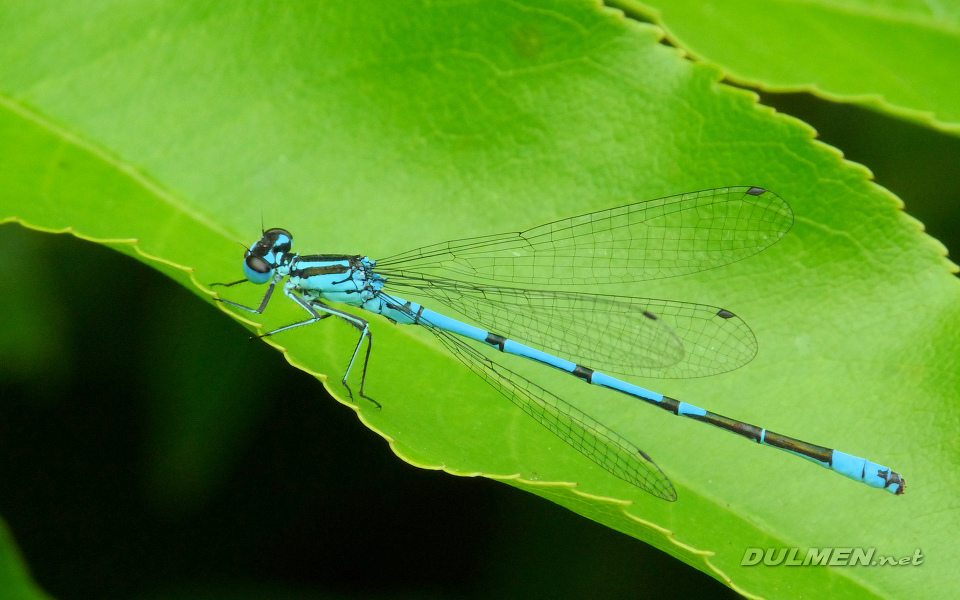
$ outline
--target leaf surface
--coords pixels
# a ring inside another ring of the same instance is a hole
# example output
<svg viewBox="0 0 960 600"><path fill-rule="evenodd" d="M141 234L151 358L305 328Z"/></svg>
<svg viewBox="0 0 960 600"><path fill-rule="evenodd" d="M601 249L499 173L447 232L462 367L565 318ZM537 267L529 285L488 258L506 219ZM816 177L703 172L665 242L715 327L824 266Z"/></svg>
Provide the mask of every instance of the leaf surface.
<svg viewBox="0 0 960 600"><path fill-rule="evenodd" d="M791 233L773 248L751 259L692 276L615 287L605 293L673 299L726 307L744 318L758 337L759 356L731 374L693 380L635 380L638 384L726 415L887 464L907 476L908 493L899 498L838 477L815 465L597 389L537 365L497 357L640 446L655 459L679 491L677 503L662 502L607 474L526 416L450 356L429 333L370 316L375 343L367 387L384 409L357 403L360 419L391 442L393 452L416 466L502 479L665 550L747 594L767 597L942 598L955 588L948 570L959 519L952 504L958 488L957 413L960 287L942 250L864 170L813 139L811 128L756 104L754 94L718 84L716 68L690 63L659 42L660 31L588 2L531 0L522 2L242 3L67 4L46 10L9 3L0 7L0 30L12 32L0 55L0 218L100 241L152 264L212 303L208 283L238 280L242 252L264 225L290 228L298 251L384 256L443 240L523 229L572 215L679 192L742 184L769 187L789 202L797 218ZM294 365L328 377L329 390L346 402L339 380L356 342L356 331L333 320L273 337ZM927 562L918 567L740 567L746 547L875 547L882 555L909 556L922 547ZM278 296L260 320L268 329L304 318L298 307ZM254 305L264 290L248 285L228 289L223 296Z"/></svg>
<svg viewBox="0 0 960 600"><path fill-rule="evenodd" d="M643 3L635 0L613 0L607 3L663 26L672 42L694 56L722 67L730 81L769 92L809 91L831 101L853 103L953 134L960 134L960 11L957 3L924 2L917 0L716 0L704 2L691 0L657 0Z"/></svg>

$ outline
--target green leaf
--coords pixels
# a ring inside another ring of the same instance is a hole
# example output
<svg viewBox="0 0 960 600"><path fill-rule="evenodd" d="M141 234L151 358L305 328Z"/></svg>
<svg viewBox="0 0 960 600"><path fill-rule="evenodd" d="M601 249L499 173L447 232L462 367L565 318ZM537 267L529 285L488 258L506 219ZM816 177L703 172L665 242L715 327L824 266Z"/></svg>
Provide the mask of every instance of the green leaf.
<svg viewBox="0 0 960 600"><path fill-rule="evenodd" d="M832 101L853 103L954 134L960 133L960 10L956 3L890 2L879 0L747 0L706 2L690 0L611 0L606 3L663 26L671 42L698 58L721 66L731 81L769 92L808 91Z"/></svg>
<svg viewBox="0 0 960 600"><path fill-rule="evenodd" d="M50 598L40 590L31 578L27 567L24 563L12 534L6 523L0 520L0 587L3 591L3 597L10 600L46 600Z"/></svg>
<svg viewBox="0 0 960 600"><path fill-rule="evenodd" d="M666 414L507 356L501 358L644 448L674 481L680 500L666 504L611 476L543 429L461 365L426 332L371 316L375 345L367 386L384 410L362 401L355 407L364 423L387 438L398 457L423 467L501 479L656 546L747 594L771 597L942 598L955 588L949 563L959 519L949 510L958 487L957 413L960 287L941 246L924 234L891 194L869 182L869 173L813 139L811 128L756 104L754 94L718 84L721 74L712 66L691 64L660 42L659 31L582 0L521 2L241 3L70 4L44 9L12 3L0 6L0 29L10 34L0 53L0 218L100 241L152 264L212 303L207 284L241 278L239 241L250 244L264 224L289 228L302 252L358 252L376 258L445 239L522 229L562 217L683 191L742 184L770 187L790 203L798 219L789 237L757 257L699 275L601 291L721 305L744 317L758 336L760 355L737 372L699 380L641 380L637 383L714 411L887 464L907 476L908 494L899 498L846 480L805 461ZM343 323L325 322L272 337L294 364L325 378L330 392L346 398L339 381L357 334ZM873 547L884 556L911 556L919 547L927 558L922 567L740 567L747 547ZM280 297L261 319L273 328L304 317ZM263 289L239 285L223 295L250 305Z"/></svg>

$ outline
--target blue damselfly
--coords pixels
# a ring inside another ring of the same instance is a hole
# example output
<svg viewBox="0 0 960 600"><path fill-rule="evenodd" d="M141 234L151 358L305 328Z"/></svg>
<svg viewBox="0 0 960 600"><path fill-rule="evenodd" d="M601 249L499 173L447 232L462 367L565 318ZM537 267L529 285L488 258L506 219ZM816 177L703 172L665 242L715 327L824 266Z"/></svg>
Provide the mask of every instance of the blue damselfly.
<svg viewBox="0 0 960 600"><path fill-rule="evenodd" d="M270 285L256 309L218 298L221 303L262 314L277 284L287 277L282 292L306 311L310 318L264 333L263 337L335 316L361 333L342 381L344 387L366 339L359 392L362 399L373 340L368 321L330 305L340 303L381 315L398 324L415 324L430 330L454 356L541 424L607 471L664 500L676 500L674 486L644 451L557 396L494 361L462 338L557 368L591 384L621 392L681 416L711 424L751 440L802 456L845 476L897 494L904 493L904 479L892 470L861 458L776 433L678 401L611 376L698 377L726 372L748 363L757 352L757 341L746 323L728 309L694 303L553 290L557 286L582 288L686 275L733 263L765 250L786 235L793 223L793 211L779 196L763 188L740 186L689 193L636 203L556 221L525 231L450 241L375 260L362 255L299 255L292 252L292 235L285 229L269 229L245 252L243 266L246 278L223 286L247 282ZM447 307L480 327L429 310L396 294L417 295Z"/></svg>

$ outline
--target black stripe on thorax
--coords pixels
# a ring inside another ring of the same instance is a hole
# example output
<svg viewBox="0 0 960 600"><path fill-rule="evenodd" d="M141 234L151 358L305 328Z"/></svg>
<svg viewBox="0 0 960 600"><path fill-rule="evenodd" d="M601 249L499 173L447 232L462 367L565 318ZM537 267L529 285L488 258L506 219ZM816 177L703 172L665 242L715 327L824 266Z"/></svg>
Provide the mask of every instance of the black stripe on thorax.
<svg viewBox="0 0 960 600"><path fill-rule="evenodd" d="M362 257L358 255L329 255L320 254L316 255L299 255L297 260L306 261L326 262L339 261L345 261L350 262L359 261Z"/></svg>
<svg viewBox="0 0 960 600"><path fill-rule="evenodd" d="M305 278L318 275L337 274L345 273L350 271L350 267L345 265L338 265L334 264L320 267L309 267L301 269L296 269L291 271L291 276Z"/></svg>
<svg viewBox="0 0 960 600"><path fill-rule="evenodd" d="M338 264L330 264L322 266L306 267L291 270L291 276L304 278L314 276L333 274L340 274L363 269L360 255L307 255L305 256L299 256L297 260L297 264L322 263L329 263L346 262L346 265Z"/></svg>

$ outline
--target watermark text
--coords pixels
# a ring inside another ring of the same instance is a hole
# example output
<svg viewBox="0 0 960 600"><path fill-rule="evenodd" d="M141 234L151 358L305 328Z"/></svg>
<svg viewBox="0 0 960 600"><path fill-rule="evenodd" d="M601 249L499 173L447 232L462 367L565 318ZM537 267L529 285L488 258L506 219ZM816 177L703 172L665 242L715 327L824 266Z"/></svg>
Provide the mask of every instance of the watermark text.
<svg viewBox="0 0 960 600"><path fill-rule="evenodd" d="M794 567L799 566L917 566L923 564L924 556L919 548L911 555L898 557L878 554L875 548L782 548L747 548L741 562L741 566L753 566L757 565Z"/></svg>

